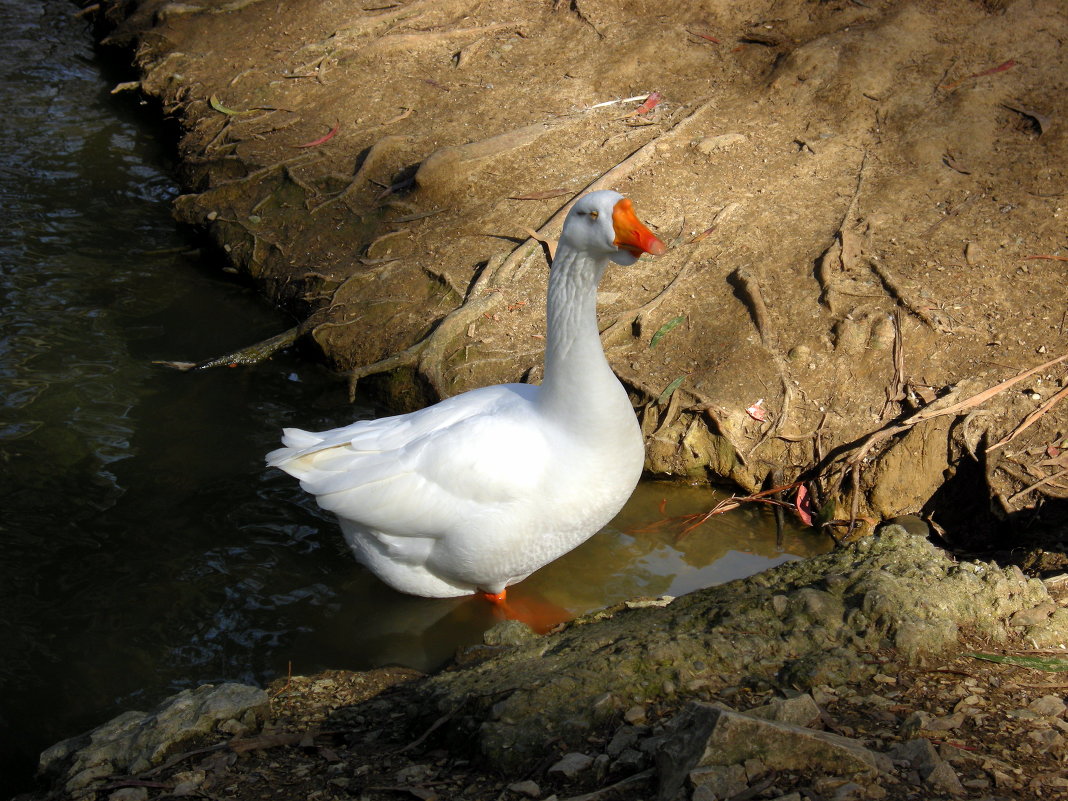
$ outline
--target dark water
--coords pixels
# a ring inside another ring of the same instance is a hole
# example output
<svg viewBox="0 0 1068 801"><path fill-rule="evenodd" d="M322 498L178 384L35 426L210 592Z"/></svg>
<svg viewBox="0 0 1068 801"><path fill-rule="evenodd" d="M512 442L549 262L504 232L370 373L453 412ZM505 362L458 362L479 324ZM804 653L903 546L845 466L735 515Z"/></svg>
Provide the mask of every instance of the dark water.
<svg viewBox="0 0 1068 801"><path fill-rule="evenodd" d="M135 100L107 93L119 77L101 75L86 28L65 1L34 4L1 2L0 161L0 398L0 798L28 786L38 751L128 708L144 708L177 689L222 679L261 683L282 674L336 667L359 669L389 663L432 668L494 623L485 605L473 600L421 600L392 593L352 562L336 529L284 474L261 469L282 425L318 428L344 424L354 416L340 381L286 353L257 368L180 373L153 364L153 360L212 357L279 332L292 322L200 257L170 219L169 202L176 193L164 150ZM676 594L752 573L820 547L793 533L779 551L769 514L752 508L724 516L678 539L685 522L663 519L706 510L716 501L708 491L647 484L610 529L517 587L579 613L634 595Z"/></svg>

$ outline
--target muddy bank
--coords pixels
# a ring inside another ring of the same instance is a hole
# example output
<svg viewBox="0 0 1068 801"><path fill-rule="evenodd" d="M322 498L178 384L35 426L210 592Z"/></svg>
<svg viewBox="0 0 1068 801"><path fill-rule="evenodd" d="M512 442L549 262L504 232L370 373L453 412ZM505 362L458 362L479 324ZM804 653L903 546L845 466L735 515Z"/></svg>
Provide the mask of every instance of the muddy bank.
<svg viewBox="0 0 1068 801"><path fill-rule="evenodd" d="M706 4L628 0L528 3L419 0L362 11L342 2L109 2L96 10L107 44L130 47L142 78L135 86L178 123L185 194L176 203L178 218L204 228L240 269L298 316L298 335L351 377L354 391L375 392L408 407L490 382L539 379L546 266L541 240L557 235L561 209L589 186L608 185L627 194L673 249L659 260L611 272L602 287L601 319L609 360L629 387L647 437L648 468L653 472L728 479L750 490L779 468L785 481L805 479L823 519L866 523L906 512L924 512L957 537L1008 531L1005 521L1035 523L1064 514L1065 377L1068 244L1064 241L1068 19L1056 1Z"/></svg>
<svg viewBox="0 0 1068 801"><path fill-rule="evenodd" d="M1007 653L1062 664L1068 624L1064 582L1046 583L991 564L957 561L895 525L844 550L680 598L639 600L574 622L558 633L540 638L507 624L491 631L486 647L469 649L446 671L424 679L404 671L342 672L278 681L269 692L233 684L187 691L147 713L130 712L84 736L56 745L41 760L54 792L38 797L144 799L169 793L227 798L391 798L402 792L421 798L537 798L595 792L590 798L722 798L752 789L752 796L776 798L796 791L810 798L988 797L993 789L1020 798L1056 797L1066 789L1058 767L1067 753L1064 694L1055 674L977 659L971 649L998 658Z"/></svg>

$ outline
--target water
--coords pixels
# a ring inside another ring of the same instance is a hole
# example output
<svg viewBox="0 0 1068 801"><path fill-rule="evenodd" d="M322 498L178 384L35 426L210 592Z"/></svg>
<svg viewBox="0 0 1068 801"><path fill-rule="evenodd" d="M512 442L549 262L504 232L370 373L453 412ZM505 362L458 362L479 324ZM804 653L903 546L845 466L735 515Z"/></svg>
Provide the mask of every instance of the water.
<svg viewBox="0 0 1068 801"><path fill-rule="evenodd" d="M0 200L6 224L0 232L0 627L0 797L28 786L38 751L128 708L144 708L177 689L222 679L262 683L288 671L311 672L327 667L360 669L389 663L434 668L494 622L487 605L472 599L436 600L405 597L386 589L352 561L334 524L284 475L261 467L282 426L333 427L353 418L342 382L286 353L257 368L181 373L153 364L153 360L199 360L278 334L293 322L199 256L170 219L169 202L176 193L158 133L148 128L135 100L107 93L119 77L104 78L93 58L88 32L65 2L0 3L0 24L8 43L1 51ZM645 484L612 527L516 588L579 613L636 595L675 594L749 574L823 546L792 532L778 550L770 515L753 507L718 518L678 538L686 523L664 519L704 511L716 501L708 490Z"/></svg>

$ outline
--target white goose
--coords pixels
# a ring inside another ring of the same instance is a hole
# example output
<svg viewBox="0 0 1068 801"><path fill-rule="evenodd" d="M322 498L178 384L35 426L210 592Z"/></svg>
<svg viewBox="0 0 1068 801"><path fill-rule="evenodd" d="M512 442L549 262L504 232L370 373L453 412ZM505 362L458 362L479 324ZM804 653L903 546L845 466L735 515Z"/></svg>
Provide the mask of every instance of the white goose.
<svg viewBox="0 0 1068 801"><path fill-rule="evenodd" d="M549 278L544 382L540 385L508 384L475 389L412 413L369 421L319 433L285 428L282 448L268 454L267 463L295 476L322 508L335 513L354 556L394 589L416 596L447 597L483 592L492 601L505 602L505 589L574 548L602 528L627 501L641 474L644 458L643 439L626 392L609 367L599 339L596 314L596 289L609 260L622 265L632 265L642 253L661 254L667 248L637 218L628 199L605 189L582 196L566 217Z"/></svg>

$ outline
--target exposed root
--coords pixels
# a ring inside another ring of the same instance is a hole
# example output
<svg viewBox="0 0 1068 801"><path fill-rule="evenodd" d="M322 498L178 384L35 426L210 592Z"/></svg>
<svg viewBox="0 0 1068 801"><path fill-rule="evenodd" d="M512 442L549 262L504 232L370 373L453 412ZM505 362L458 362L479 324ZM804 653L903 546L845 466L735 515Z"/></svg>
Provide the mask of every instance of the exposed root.
<svg viewBox="0 0 1068 801"><path fill-rule="evenodd" d="M222 366L233 367L254 365L266 360L279 350L293 345L305 330L302 326L296 326L280 334L226 355L197 363L174 361L158 361L152 362L183 371L205 369Z"/></svg>
<svg viewBox="0 0 1068 801"><path fill-rule="evenodd" d="M540 242L553 236L578 198L589 192L609 187L649 162L655 153L657 145L669 138L682 135L705 110L711 107L711 101L706 101L693 110L689 115L667 131L647 143L592 182L561 207L531 236L506 256L499 255L491 259L470 286L463 303L443 318L426 337L405 350L370 364L355 368L349 372L349 397L355 399L358 382L361 378L403 368L414 368L430 385L438 397L448 397L448 384L443 373L445 359L454 340L465 334L470 324L495 310L505 299L498 289L509 284L521 273L530 257L540 251Z"/></svg>

